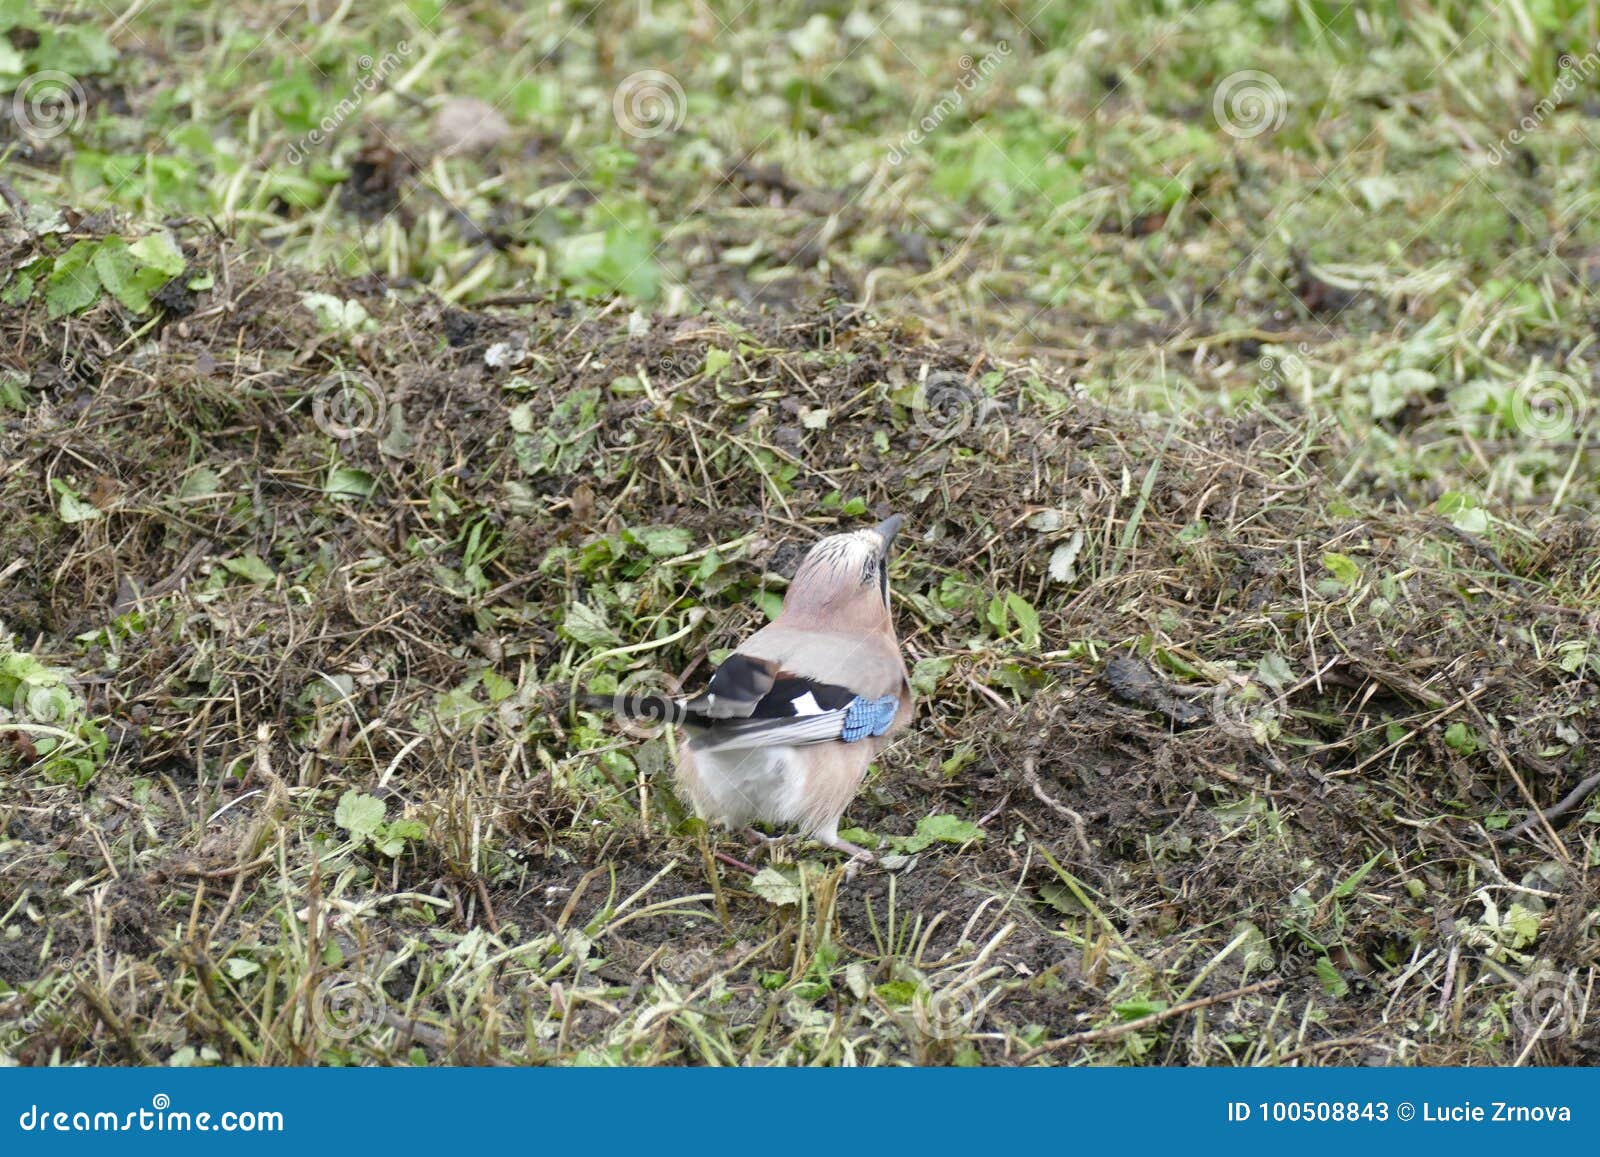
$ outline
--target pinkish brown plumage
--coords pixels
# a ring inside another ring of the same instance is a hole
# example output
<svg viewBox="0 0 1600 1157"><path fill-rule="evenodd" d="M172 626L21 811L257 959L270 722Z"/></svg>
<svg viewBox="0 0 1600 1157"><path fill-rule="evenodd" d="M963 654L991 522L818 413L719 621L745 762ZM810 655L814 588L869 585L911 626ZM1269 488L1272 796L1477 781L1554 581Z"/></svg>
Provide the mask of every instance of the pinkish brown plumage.
<svg viewBox="0 0 1600 1157"><path fill-rule="evenodd" d="M826 845L868 860L871 854L838 836L839 819L855 796L874 756L913 718L912 694L893 625L887 578L888 554L904 519L897 515L873 528L830 536L815 544L797 569L777 619L750 637L714 674L705 693L688 700L645 699L623 708L626 712L681 724L689 734L681 747L676 777L682 793L704 819L736 828L756 822L792 827Z"/></svg>

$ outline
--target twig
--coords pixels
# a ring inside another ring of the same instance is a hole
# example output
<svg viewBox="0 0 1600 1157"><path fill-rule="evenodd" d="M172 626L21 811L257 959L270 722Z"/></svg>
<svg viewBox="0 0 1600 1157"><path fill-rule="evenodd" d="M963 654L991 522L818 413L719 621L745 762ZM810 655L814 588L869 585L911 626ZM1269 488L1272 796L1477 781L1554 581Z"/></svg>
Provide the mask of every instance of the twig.
<svg viewBox="0 0 1600 1157"><path fill-rule="evenodd" d="M478 896L482 904L485 918L491 932L497 936L501 932L490 897L486 883L481 876L475 876L474 881Z"/></svg>
<svg viewBox="0 0 1600 1157"><path fill-rule="evenodd" d="M726 853L719 851L714 851L713 856L718 861L754 876L758 874L757 870L750 865Z"/></svg>
<svg viewBox="0 0 1600 1157"><path fill-rule="evenodd" d="M1508 843L1520 838L1541 824L1550 827L1549 821L1574 810L1586 801L1588 797L1600 788L1600 772L1581 780L1575 788L1559 801L1543 811L1535 808L1532 814L1516 827L1496 837L1496 843Z"/></svg>
<svg viewBox="0 0 1600 1157"><path fill-rule="evenodd" d="M1047 1052L1060 1048L1117 1038L1212 1005L1270 990L1283 984L1282 978L1274 977L1221 993L1184 1002L1161 1011L1114 1026L1072 1034L1041 1044L1020 1057L1017 1064L1024 1064Z"/></svg>
<svg viewBox="0 0 1600 1157"><path fill-rule="evenodd" d="M20 221L26 221L29 207L28 203L5 178L0 178L0 200L7 205Z"/></svg>
<svg viewBox="0 0 1600 1157"><path fill-rule="evenodd" d="M1085 822L1080 814L1056 800L1045 791L1037 772L1034 759L1030 756L1024 760L1022 771L1024 778L1036 798L1057 813L1067 819L1073 824L1080 846L1088 860L1093 860L1093 853L1086 835Z"/></svg>
<svg viewBox="0 0 1600 1157"><path fill-rule="evenodd" d="M419 1020L409 1018L385 1008L379 1015L382 1024L398 1031L403 1036L399 1044L403 1048L404 1040L408 1038L444 1054L453 1061L464 1042L458 1041L452 1045L450 1036L438 1029ZM474 1063L494 1067L511 1067L510 1063L498 1057L483 1056Z"/></svg>
<svg viewBox="0 0 1600 1157"><path fill-rule="evenodd" d="M244 863L225 868L211 870L201 869L197 867L180 867L173 870L186 876L207 880L217 880L229 878L253 871L272 863L272 856L268 855L249 863Z"/></svg>

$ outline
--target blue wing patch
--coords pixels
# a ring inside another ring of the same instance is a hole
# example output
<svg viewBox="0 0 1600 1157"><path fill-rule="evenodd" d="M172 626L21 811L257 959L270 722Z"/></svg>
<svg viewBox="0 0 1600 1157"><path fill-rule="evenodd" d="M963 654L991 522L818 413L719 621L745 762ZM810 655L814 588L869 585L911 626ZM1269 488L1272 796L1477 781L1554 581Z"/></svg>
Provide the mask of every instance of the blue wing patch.
<svg viewBox="0 0 1600 1157"><path fill-rule="evenodd" d="M881 736L888 730L897 712L898 702L894 696L886 696L872 700L857 695L846 707L844 723L840 737L844 742L854 742L870 736L874 737Z"/></svg>

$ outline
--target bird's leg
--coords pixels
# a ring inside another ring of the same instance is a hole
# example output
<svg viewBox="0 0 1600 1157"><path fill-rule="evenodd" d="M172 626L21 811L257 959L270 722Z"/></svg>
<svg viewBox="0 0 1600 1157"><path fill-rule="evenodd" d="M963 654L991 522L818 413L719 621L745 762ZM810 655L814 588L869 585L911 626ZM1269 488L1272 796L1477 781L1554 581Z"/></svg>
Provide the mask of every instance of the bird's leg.
<svg viewBox="0 0 1600 1157"><path fill-rule="evenodd" d="M839 836L836 824L831 824L824 828L813 833L813 838L823 845L848 854L851 858L851 865L870 864L876 862L875 854ZM853 869L847 867L847 877L853 877L854 873Z"/></svg>

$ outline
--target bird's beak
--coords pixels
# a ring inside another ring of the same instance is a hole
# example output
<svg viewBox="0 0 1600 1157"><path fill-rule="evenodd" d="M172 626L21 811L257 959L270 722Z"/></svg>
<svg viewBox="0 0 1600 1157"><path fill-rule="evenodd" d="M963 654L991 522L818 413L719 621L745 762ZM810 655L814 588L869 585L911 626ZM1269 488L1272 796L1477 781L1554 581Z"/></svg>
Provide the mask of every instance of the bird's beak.
<svg viewBox="0 0 1600 1157"><path fill-rule="evenodd" d="M887 557L892 547L894 540L904 526L906 520L903 515L895 514L878 525L875 530L881 541L880 556Z"/></svg>

